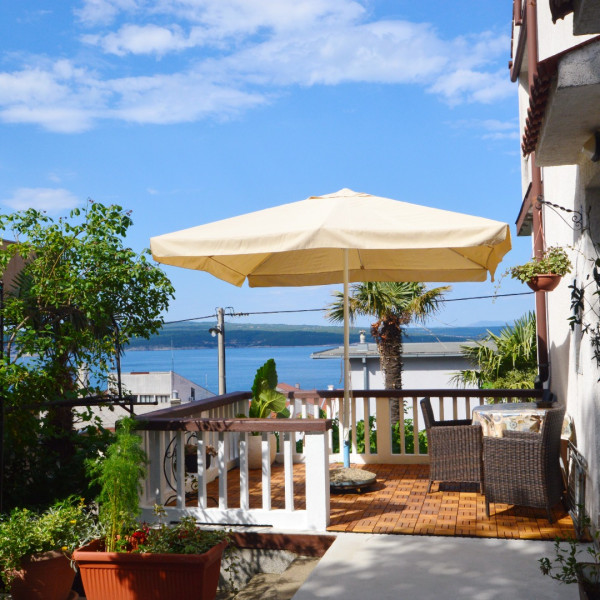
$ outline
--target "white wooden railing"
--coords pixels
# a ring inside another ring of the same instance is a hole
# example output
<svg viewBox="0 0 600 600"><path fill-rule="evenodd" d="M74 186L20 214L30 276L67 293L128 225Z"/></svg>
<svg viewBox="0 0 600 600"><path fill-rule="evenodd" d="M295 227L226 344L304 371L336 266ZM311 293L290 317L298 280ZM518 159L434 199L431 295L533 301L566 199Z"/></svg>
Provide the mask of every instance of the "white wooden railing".
<svg viewBox="0 0 600 600"><path fill-rule="evenodd" d="M419 400L426 396L430 397L436 418L440 420L470 418L474 407L490 401L517 402L541 398L543 390L487 390L454 388L448 389L375 390L356 390L352 392L349 427L351 431L351 462L359 464L425 464L429 461ZM334 422L329 434L330 462L343 462L341 451L336 452L335 440L342 440L342 405L341 390L293 392L289 395L298 413L318 415L317 405L321 410L321 414ZM399 421L394 429L391 425L391 402L399 402ZM373 423L368 427L370 443L366 443L359 430L364 431L365 424L369 423L372 417ZM419 444L419 431L421 440Z"/></svg>
<svg viewBox="0 0 600 600"><path fill-rule="evenodd" d="M289 392L292 419L241 419L236 416L248 413L250 393L239 392L156 411L138 417L140 430L144 432L145 448L151 460L142 498L143 518L148 521L154 520L152 509L155 504L165 505L169 519L191 514L202 523L221 524L267 525L289 530L324 531L329 523L329 462L343 462L338 446L343 434L339 419L341 412L340 390L321 390L310 392ZM425 396L430 396L437 419L457 419L470 417L472 408L490 399L509 401L539 398L542 392L530 390L372 390L352 392L351 417L351 462L360 464L385 463L428 463L426 447L419 447L418 432L423 430L419 400ZM250 489L248 471L248 439L252 432L262 433L261 508L250 508ZM285 508L272 509L271 486L271 471L268 436L271 432L279 435L278 461L284 464ZM298 498L294 491L294 463L305 463L305 498ZM399 421L394 436L390 422L390 401L400 401ZM368 443L357 432L361 421L368 424L373 416L374 422L367 435ZM207 496L207 484L218 476L218 498ZM186 466L186 446L193 448L194 470ZM228 484L234 476L235 501L228 499ZM207 450L217 452L209 467ZM228 473L235 467L239 467L239 474ZM300 451L296 452L298 439L302 441Z"/></svg>

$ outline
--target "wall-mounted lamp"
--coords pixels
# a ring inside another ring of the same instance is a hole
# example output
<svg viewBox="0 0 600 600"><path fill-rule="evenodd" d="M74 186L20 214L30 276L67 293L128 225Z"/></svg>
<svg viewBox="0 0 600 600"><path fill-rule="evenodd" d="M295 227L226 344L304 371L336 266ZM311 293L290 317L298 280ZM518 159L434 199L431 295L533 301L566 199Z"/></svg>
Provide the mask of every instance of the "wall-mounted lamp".
<svg viewBox="0 0 600 600"><path fill-rule="evenodd" d="M589 158L593 162L598 162L600 159L600 132L596 131L585 143L582 150Z"/></svg>

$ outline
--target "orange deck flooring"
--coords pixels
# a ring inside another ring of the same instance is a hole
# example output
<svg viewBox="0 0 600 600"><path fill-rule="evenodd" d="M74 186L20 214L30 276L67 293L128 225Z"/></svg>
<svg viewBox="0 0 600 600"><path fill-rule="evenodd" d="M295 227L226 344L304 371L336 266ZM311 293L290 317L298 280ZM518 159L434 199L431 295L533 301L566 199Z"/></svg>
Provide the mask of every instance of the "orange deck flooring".
<svg viewBox="0 0 600 600"><path fill-rule="evenodd" d="M432 492L427 494L429 466L425 465L381 465L352 465L373 472L378 476L376 483L361 493L331 494L331 521L327 531L336 532L460 536L550 540L560 537L575 537L572 519L560 504L553 508L554 523L549 523L543 510L492 503L490 519L486 517L484 496L464 486L443 486L440 492L436 482L432 487ZM272 489L272 508L284 508L283 465L273 465L271 481ZM304 465L294 465L295 509L304 509ZM261 508L261 470L253 470L249 472L251 508ZM228 507L239 507L239 471L234 469L228 473ZM218 479L208 485L209 506L215 506L218 498Z"/></svg>

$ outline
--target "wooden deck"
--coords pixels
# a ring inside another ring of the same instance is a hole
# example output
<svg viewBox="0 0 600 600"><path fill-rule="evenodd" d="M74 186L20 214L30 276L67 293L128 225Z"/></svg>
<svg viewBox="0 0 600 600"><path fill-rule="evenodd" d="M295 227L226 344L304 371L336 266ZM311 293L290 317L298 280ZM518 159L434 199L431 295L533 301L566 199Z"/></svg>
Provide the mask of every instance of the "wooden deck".
<svg viewBox="0 0 600 600"><path fill-rule="evenodd" d="M575 533L571 519L560 503L554 509L555 522L550 524L545 516L545 511L492 503L490 519L485 516L485 498L475 490L462 486L443 486L440 492L435 483L430 494L426 493L428 485L428 465L388 465L352 465L376 473L377 481L367 492L332 494L330 503L331 521L328 531L341 532L484 537L547 540L552 540L558 537L574 537ZM284 508L284 492L283 465L272 466L272 508ZM250 508L261 508L261 470L251 470L250 474ZM294 465L294 486L295 498L301 498L295 508L304 510L304 465ZM228 473L228 506L239 507L239 471L233 470ZM218 480L208 485L209 507L218 503Z"/></svg>

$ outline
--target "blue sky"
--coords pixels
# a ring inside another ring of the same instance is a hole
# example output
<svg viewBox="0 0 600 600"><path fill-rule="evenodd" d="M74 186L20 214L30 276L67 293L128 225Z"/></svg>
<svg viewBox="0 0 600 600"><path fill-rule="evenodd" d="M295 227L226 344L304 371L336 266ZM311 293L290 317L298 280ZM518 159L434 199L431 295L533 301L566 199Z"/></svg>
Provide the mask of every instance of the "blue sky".
<svg viewBox="0 0 600 600"><path fill-rule="evenodd" d="M510 222L514 248L498 270L530 257L530 238L516 238L513 225L521 202L516 86L509 81L511 2L494 0L387 0L82 0L67 2L21 0L0 6L0 211L37 207L56 217L91 199L132 209L134 225L126 242L137 251L149 246L149 237L344 188ZM210 315L220 305L242 312L320 308L329 302L332 288L238 289L205 273L167 267L177 292L166 320ZM533 307L533 296L449 303L430 325L438 326L512 320ZM248 317L245 322L328 323L318 312ZM496 285L486 284L454 284L450 299L492 294ZM528 291L518 283L504 277L498 292L502 294Z"/></svg>

